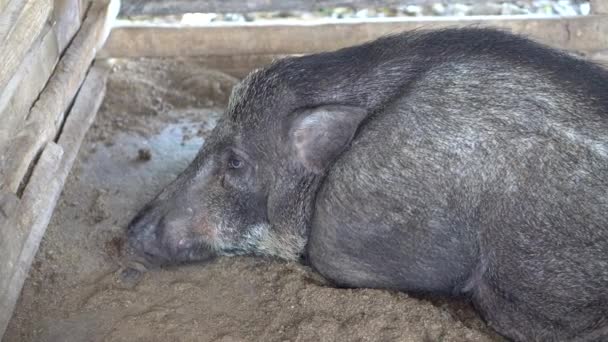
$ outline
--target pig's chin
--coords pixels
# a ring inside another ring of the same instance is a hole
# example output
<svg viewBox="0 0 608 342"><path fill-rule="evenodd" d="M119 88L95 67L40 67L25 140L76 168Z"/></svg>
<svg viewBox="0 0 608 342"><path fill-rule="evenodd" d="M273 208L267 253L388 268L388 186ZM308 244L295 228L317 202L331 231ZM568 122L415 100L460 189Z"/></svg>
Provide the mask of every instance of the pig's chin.
<svg viewBox="0 0 608 342"><path fill-rule="evenodd" d="M164 248L164 250L168 252L161 255L154 254L144 251L137 251L129 257L129 263L136 264L140 264L139 268L152 269L162 267L167 267L187 264L202 263L213 260L217 255L210 247L203 244L197 244L185 249L178 249Z"/></svg>
<svg viewBox="0 0 608 342"><path fill-rule="evenodd" d="M211 247L204 243L196 243L188 246L188 248L165 248L168 252L165 257L159 258L155 258L155 256L149 256L148 259L160 266L168 266L189 264L209 261L215 258L216 254Z"/></svg>
<svg viewBox="0 0 608 342"><path fill-rule="evenodd" d="M199 246L194 246L186 250L180 251L177 253L169 260L167 265L187 264L192 263L197 263L206 262L214 259L217 255L210 247L205 245L204 243Z"/></svg>

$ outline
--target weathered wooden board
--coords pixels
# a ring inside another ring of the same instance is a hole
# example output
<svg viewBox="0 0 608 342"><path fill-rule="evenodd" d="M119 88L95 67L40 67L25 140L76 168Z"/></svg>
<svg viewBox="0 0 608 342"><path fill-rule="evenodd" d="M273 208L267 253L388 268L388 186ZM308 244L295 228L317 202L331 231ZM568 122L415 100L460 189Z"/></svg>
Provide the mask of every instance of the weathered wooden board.
<svg viewBox="0 0 608 342"><path fill-rule="evenodd" d="M24 10L27 0L8 0L3 3L4 8L0 13L0 41L4 41L9 34L15 27L19 16Z"/></svg>
<svg viewBox="0 0 608 342"><path fill-rule="evenodd" d="M259 68L271 63L273 60L288 56L286 55L236 55L232 56L214 56L192 57L186 57L183 59L191 59L196 60L196 63L209 69L218 70L237 78L242 78L254 69Z"/></svg>
<svg viewBox="0 0 608 342"><path fill-rule="evenodd" d="M20 1L14 0L9 3L5 9L0 15L0 56L2 56L2 63L0 63L0 89L4 89L9 81L15 73L31 46L39 37L52 13L53 7L53 0L44 0Z"/></svg>
<svg viewBox="0 0 608 342"><path fill-rule="evenodd" d="M353 7L357 8L374 7L383 7L408 4L415 4L420 5L436 3L442 1L432 0L323 0L174 0L170 1L162 0L122 0L120 16L125 16L148 15L154 16L190 13L238 13L272 11L308 11L330 7ZM487 0L460 0L459 3L474 3L483 2Z"/></svg>
<svg viewBox="0 0 608 342"><path fill-rule="evenodd" d="M86 78L76 98L67 118L61 134L58 140L58 144L65 150L64 162L60 171L67 176L75 159L85 134L93 122L104 97L106 89L106 82L111 68L110 64L103 61L97 61L88 73Z"/></svg>
<svg viewBox="0 0 608 342"><path fill-rule="evenodd" d="M49 142L35 167L29 182L20 200L10 193L0 197L0 207L15 214L3 218L0 214L0 309L0 337L3 335L40 242L51 217L64 184L78 152L83 139L94 119L104 97L106 81L110 67L106 65L97 65L90 70L75 100L57 144Z"/></svg>
<svg viewBox="0 0 608 342"><path fill-rule="evenodd" d="M80 6L82 10L81 11L81 19L84 19L84 14L89 7L91 3L92 0L80 0Z"/></svg>
<svg viewBox="0 0 608 342"><path fill-rule="evenodd" d="M25 191L17 211L17 215L0 227L3 238L0 242L0 308L0 336L2 336L10 319L15 304L30 266L46 227L51 217L55 203L61 190L61 185L54 175L58 172L63 152L62 148L52 142L46 148L42 154L37 165L32 174L32 180Z"/></svg>
<svg viewBox="0 0 608 342"><path fill-rule="evenodd" d="M45 25L41 35L32 45L15 73L4 88L0 90L0 118L2 122L0 129L0 152L4 151L12 136L19 127L47 82L61 54L80 26L80 7L79 0L56 0L53 20ZM0 153L0 166L5 156ZM61 7L63 11L56 11Z"/></svg>
<svg viewBox="0 0 608 342"><path fill-rule="evenodd" d="M118 15L120 8L120 0L101 0L102 1L109 2L105 11L105 18L101 28L97 42L94 48L96 52L100 50L103 46L115 24L116 19ZM99 2L100 0L94 0Z"/></svg>
<svg viewBox="0 0 608 342"><path fill-rule="evenodd" d="M477 17L434 19L419 19L370 20L363 22L344 20L339 22L308 24L303 23L263 25L256 24L195 26L146 26L128 25L114 28L103 50L99 53L98 57L145 57L194 56L214 55L219 56L288 54L310 53L331 50L368 41L381 36L408 30L468 26L496 27L527 35L539 41L558 48L576 51L596 51L608 48L608 17L603 16L552 17L534 18L510 17Z"/></svg>
<svg viewBox="0 0 608 342"><path fill-rule="evenodd" d="M608 0L592 0L590 1L591 5L591 12L594 14L608 14Z"/></svg>
<svg viewBox="0 0 608 342"><path fill-rule="evenodd" d="M0 118L2 121L0 128L0 153L8 143L10 137L19 126L24 119L33 103L36 99L46 83L52 72L59 58L59 49L52 27L47 26L41 40L33 45L31 51L26 56L15 74L8 83L7 86L0 91ZM0 154L0 165L4 156Z"/></svg>
<svg viewBox="0 0 608 342"><path fill-rule="evenodd" d="M84 15L86 8L81 8L81 4L80 0L55 0L54 3L53 19L54 23L54 30L58 41L58 45L61 52L67 46L78 30L81 20L81 15ZM78 22L78 25L73 24Z"/></svg>
<svg viewBox="0 0 608 342"><path fill-rule="evenodd" d="M10 144L3 154L5 158L0 165L0 190L17 193L34 159L44 145L55 138L64 120L64 115L83 80L87 69L94 57L104 30L104 26L109 24L106 17L108 13L108 2L94 2L78 33L75 37L59 62L54 72L20 128L10 140Z"/></svg>
<svg viewBox="0 0 608 342"><path fill-rule="evenodd" d="M7 5L10 1L11 0L0 0L0 13L4 12L4 10Z"/></svg>

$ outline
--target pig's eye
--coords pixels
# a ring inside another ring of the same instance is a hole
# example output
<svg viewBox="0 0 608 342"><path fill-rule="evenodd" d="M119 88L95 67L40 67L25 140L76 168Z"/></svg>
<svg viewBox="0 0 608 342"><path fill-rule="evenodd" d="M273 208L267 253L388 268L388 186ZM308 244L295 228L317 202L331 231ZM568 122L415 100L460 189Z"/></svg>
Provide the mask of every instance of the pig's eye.
<svg viewBox="0 0 608 342"><path fill-rule="evenodd" d="M237 158L233 157L231 157L228 162L228 164L229 168L234 169L238 169L242 167L243 165L243 161Z"/></svg>

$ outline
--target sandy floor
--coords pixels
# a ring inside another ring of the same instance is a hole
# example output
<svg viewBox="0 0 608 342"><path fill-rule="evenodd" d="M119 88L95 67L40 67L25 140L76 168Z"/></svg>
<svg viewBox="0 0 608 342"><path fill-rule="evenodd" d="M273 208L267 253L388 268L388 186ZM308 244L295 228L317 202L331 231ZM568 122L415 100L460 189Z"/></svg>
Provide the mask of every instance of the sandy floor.
<svg viewBox="0 0 608 342"><path fill-rule="evenodd" d="M218 72L206 70L196 62L156 61L142 60L118 63L110 76L107 95L96 122L86 138L24 288L13 318L3 341L230 341L499 341L465 303L440 300L429 301L410 297L405 294L378 290L349 290L332 288L307 268L297 264L250 258L224 258L209 264L151 271L140 276L124 277L121 254L123 228L137 210L189 163L221 113L235 79Z"/></svg>

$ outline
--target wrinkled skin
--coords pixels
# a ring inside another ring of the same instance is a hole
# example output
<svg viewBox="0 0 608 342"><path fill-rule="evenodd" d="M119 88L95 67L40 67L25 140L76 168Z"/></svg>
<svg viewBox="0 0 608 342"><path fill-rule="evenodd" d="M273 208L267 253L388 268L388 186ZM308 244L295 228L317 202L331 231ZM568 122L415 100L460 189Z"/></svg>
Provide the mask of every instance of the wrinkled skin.
<svg viewBox="0 0 608 342"><path fill-rule="evenodd" d="M502 335L518 341L548 341L559 340L608 341L608 76L606 70L519 37L492 30L462 29L406 33L334 52L280 60L250 75L234 90L227 111L192 164L133 220L128 232L130 244L151 262L165 264L209 259L215 256L243 254L277 256L288 260L305 256L312 267L339 286L386 288L417 292L469 297L488 323Z"/></svg>

